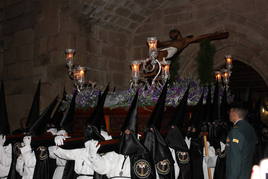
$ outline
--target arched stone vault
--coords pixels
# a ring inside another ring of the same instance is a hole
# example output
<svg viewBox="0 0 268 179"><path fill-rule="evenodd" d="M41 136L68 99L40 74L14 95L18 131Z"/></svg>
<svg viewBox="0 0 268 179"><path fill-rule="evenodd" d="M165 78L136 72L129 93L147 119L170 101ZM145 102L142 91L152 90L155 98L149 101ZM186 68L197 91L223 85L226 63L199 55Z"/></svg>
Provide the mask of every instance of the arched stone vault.
<svg viewBox="0 0 268 179"><path fill-rule="evenodd" d="M222 65L224 56L230 54L239 60L249 65L257 71L268 85L268 11L267 0L223 0L216 3L214 0L93 0L0 0L0 43L4 50L0 54L0 71L1 77L6 83L7 101L9 109L17 108L18 110L10 112L10 118L16 126L20 118L25 116L30 106L30 100L38 80L41 79L43 88L48 90L42 90L42 107L45 107L48 102L54 98L55 93L61 93L63 85L70 92L72 88L72 83L66 74L64 55L64 48L77 48L76 63L90 67L90 79L96 81L98 85L105 85L109 82L118 89L127 88L130 77L129 65L131 60L146 57L148 52L146 42L147 36L156 36L162 41L168 38L168 31L172 28L178 28L184 36L192 34L196 35L218 31L230 31L230 37L224 40L214 41L217 51L215 58L215 69ZM196 77L196 63L194 59L199 49L199 44L193 44L186 48L181 55L180 75Z"/></svg>

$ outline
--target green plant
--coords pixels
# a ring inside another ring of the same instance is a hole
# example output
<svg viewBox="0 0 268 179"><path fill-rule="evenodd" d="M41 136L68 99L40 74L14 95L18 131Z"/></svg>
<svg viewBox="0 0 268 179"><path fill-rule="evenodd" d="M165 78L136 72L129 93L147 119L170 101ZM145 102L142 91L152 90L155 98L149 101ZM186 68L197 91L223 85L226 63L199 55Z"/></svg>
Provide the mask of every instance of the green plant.
<svg viewBox="0 0 268 179"><path fill-rule="evenodd" d="M204 40L200 42L200 48L198 54L196 58L197 64L197 68L199 77L201 84L207 84L212 82L214 78L213 77L213 61L216 50L215 46L211 44L209 40Z"/></svg>

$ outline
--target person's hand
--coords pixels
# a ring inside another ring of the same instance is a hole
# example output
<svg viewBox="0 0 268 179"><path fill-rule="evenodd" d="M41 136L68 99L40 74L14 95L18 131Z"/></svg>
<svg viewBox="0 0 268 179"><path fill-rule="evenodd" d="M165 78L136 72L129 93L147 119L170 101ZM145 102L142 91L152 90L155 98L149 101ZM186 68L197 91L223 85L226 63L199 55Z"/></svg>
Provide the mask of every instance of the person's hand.
<svg viewBox="0 0 268 179"><path fill-rule="evenodd" d="M55 128L51 128L49 129L45 132L50 133L53 135L57 135L57 129Z"/></svg>
<svg viewBox="0 0 268 179"><path fill-rule="evenodd" d="M31 136L25 136L23 139L23 144L24 142L25 146L30 146L31 142Z"/></svg>
<svg viewBox="0 0 268 179"><path fill-rule="evenodd" d="M68 136L68 133L63 129L61 130L59 130L56 135L61 136Z"/></svg>
<svg viewBox="0 0 268 179"><path fill-rule="evenodd" d="M3 146L6 140L6 136L4 135L0 135L0 145Z"/></svg>
<svg viewBox="0 0 268 179"><path fill-rule="evenodd" d="M57 147L58 146L64 145L64 140L68 137L64 136L56 136L54 139L54 141Z"/></svg>
<svg viewBox="0 0 268 179"><path fill-rule="evenodd" d="M100 145L98 145L98 141L92 140L88 140L90 141L85 142L85 147L87 150L90 156L94 156L98 153L97 152L100 147Z"/></svg>

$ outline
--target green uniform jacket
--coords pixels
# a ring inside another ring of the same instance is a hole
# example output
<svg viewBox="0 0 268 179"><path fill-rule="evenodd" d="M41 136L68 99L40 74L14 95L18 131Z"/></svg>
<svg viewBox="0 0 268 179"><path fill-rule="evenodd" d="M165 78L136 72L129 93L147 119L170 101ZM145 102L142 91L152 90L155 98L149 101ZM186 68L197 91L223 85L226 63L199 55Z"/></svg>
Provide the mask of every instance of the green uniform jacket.
<svg viewBox="0 0 268 179"><path fill-rule="evenodd" d="M247 121L243 120L237 122L229 133L226 142L226 179L248 179L250 178L251 170L253 163L253 157L255 150L255 146L257 142L257 138L255 132L253 128Z"/></svg>

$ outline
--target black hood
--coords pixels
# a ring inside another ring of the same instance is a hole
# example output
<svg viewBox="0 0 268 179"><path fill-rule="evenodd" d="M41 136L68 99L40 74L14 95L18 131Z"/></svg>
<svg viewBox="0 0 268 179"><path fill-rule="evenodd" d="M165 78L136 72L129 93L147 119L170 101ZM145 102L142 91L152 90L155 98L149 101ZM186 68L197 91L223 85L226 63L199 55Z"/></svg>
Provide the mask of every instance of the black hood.
<svg viewBox="0 0 268 179"><path fill-rule="evenodd" d="M193 108L191 123L191 126L197 129L200 127L200 121L201 123L204 118L204 108L203 104L204 94L204 90L202 90L202 93L200 98L198 102Z"/></svg>
<svg viewBox="0 0 268 179"><path fill-rule="evenodd" d="M228 116L229 105L227 99L227 90L225 86L224 88L223 95L222 95L220 107L221 120L225 122L229 122L229 114Z"/></svg>
<svg viewBox="0 0 268 179"><path fill-rule="evenodd" d="M147 125L148 128L153 127L157 127L155 128L160 129L161 123L162 118L163 118L165 106L165 102L166 98L167 90L168 85L167 82L166 82L159 97L155 107L150 117L149 121Z"/></svg>
<svg viewBox="0 0 268 179"><path fill-rule="evenodd" d="M75 112L76 101L77 91L74 92L70 105L69 106L69 107L64 115L62 120L60 124L60 128L63 129L69 133L72 131L72 127L73 123L72 122L74 118Z"/></svg>
<svg viewBox="0 0 268 179"><path fill-rule="evenodd" d="M175 149L173 150L184 151L188 151L188 148L183 136L181 132L177 126L171 126L168 132L166 137L166 141L169 147Z"/></svg>
<svg viewBox="0 0 268 179"><path fill-rule="evenodd" d="M211 96L211 85L208 86L208 91L206 99L205 112L205 121L206 123L211 122L212 122L212 114L211 107L212 109Z"/></svg>
<svg viewBox="0 0 268 179"><path fill-rule="evenodd" d="M103 136L101 134L101 128L104 128L104 125L103 127L101 126L105 123L104 120L104 110L103 110L106 97L108 93L109 89L109 85L108 84L103 94L101 96L101 92L99 92L97 105L96 106L92 114L88 120L86 125L87 125L84 132L85 136L85 141L92 140L96 140L101 141L105 140Z"/></svg>
<svg viewBox="0 0 268 179"><path fill-rule="evenodd" d="M58 129L60 129L60 125L62 118L63 120L64 113L66 110L67 109L62 109L63 104L66 103L67 99L67 94L65 90L65 88L64 86L62 97L56 109L55 110L53 115L51 119L52 124Z"/></svg>
<svg viewBox="0 0 268 179"><path fill-rule="evenodd" d="M145 134L144 145L151 154L155 163L168 159L170 163L173 163L172 155L171 154L167 144L162 136L159 131L159 125L160 125L163 118L165 104L167 89L167 83L166 83L158 100L149 122L147 126L147 129Z"/></svg>
<svg viewBox="0 0 268 179"><path fill-rule="evenodd" d="M32 135L36 136L41 135L45 132L46 128L47 125L50 120L51 116L52 113L57 104L57 98L59 97L55 97L54 99L49 105L42 113L39 117L39 119L30 127L29 131Z"/></svg>
<svg viewBox="0 0 268 179"><path fill-rule="evenodd" d="M214 121L218 121L220 120L220 116L218 115L220 115L219 111L220 113L219 109L220 109L219 103L220 105L219 100L219 85L218 81L216 81L214 91L213 99L212 112L212 119L210 120Z"/></svg>
<svg viewBox="0 0 268 179"><path fill-rule="evenodd" d="M2 80L1 84L0 99L0 134L2 134L6 135L10 133L10 126L9 126L7 110L5 97L4 84Z"/></svg>
<svg viewBox="0 0 268 179"><path fill-rule="evenodd" d="M183 122L186 116L187 108L187 104L188 96L190 87L189 85L185 93L184 94L183 98L181 99L179 104L177 106L175 110L175 113L173 119L171 121L170 126L173 125L179 126L182 125Z"/></svg>
<svg viewBox="0 0 268 179"><path fill-rule="evenodd" d="M26 129L29 129L35 122L38 118L40 113L40 93L41 81L39 81L38 84L35 94L33 99L31 108L29 113L28 116L26 124Z"/></svg>
<svg viewBox="0 0 268 179"><path fill-rule="evenodd" d="M130 155L141 154L146 153L146 149L144 147L139 141L137 138L136 129L137 114L138 98L138 91L137 91L135 96L133 99L126 118L122 128L122 134L119 149L119 153L123 155ZM124 130L129 130L130 132L129 134L124 132L126 131Z"/></svg>

